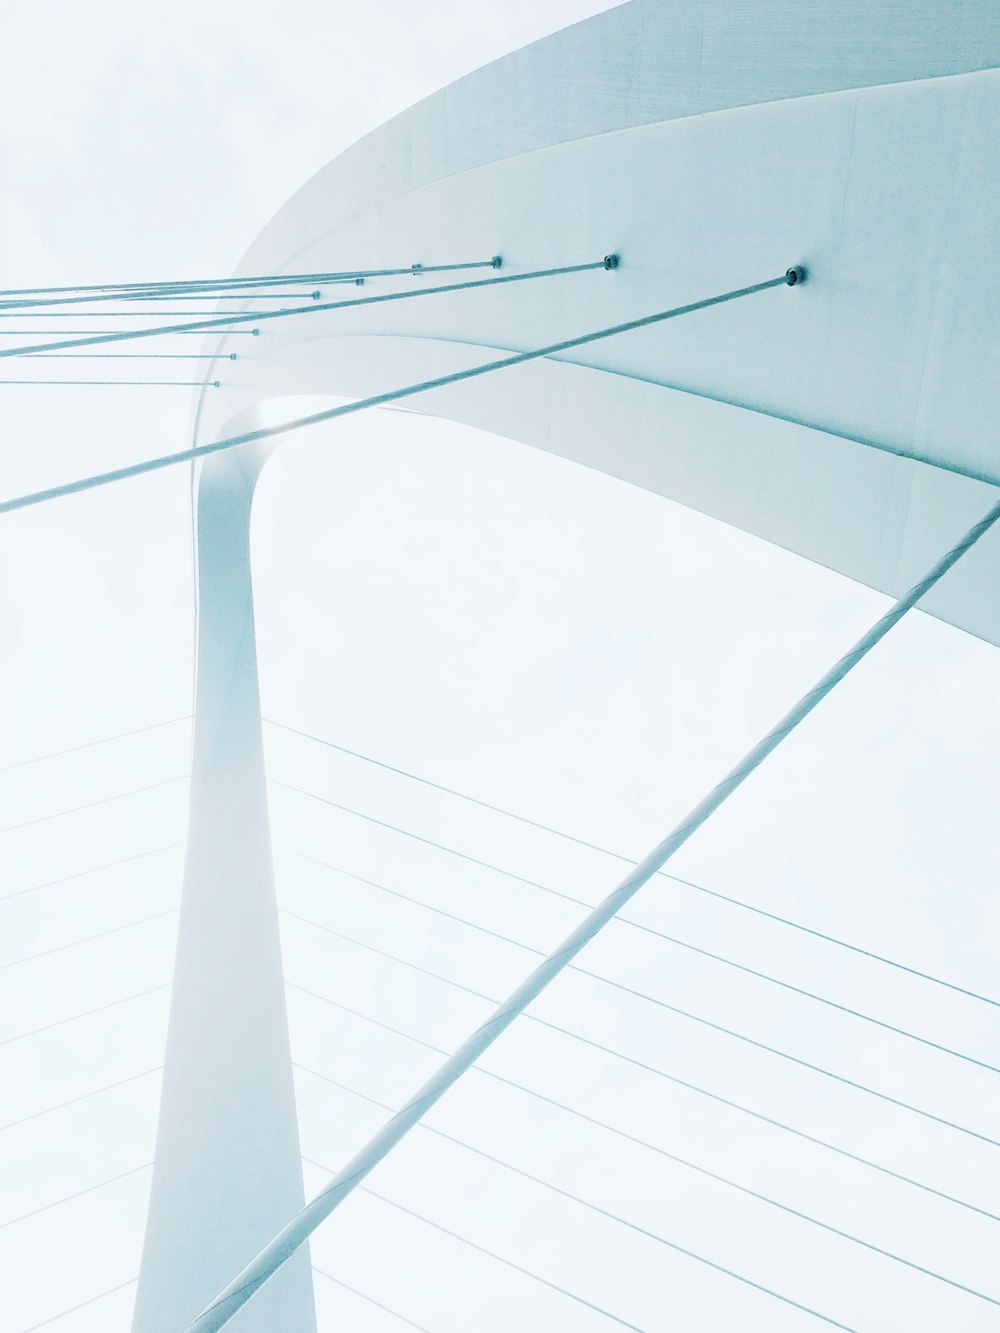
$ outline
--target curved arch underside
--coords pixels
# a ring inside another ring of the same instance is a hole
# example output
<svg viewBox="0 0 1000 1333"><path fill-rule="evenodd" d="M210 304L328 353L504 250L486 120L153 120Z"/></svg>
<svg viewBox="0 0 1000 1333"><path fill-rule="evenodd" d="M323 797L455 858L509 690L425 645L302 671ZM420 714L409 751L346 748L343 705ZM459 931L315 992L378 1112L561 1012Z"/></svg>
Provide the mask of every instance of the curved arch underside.
<svg viewBox="0 0 1000 1333"><path fill-rule="evenodd" d="M775 276L792 263L806 263L809 281L577 350L569 364L524 367L414 400L415 409L461 420L579 461L697 508L888 593L897 593L989 505L1000 470L994 434L1000 400L1000 311L983 270L1000 201L1000 79L991 68L1000 45L1000 15L988 0L955 6L833 3L806 7L634 0L479 71L394 120L333 161L288 202L245 255L242 271L295 271L482 259L501 252L507 273L622 255L622 268L271 322L237 362L225 365L225 389L203 404L198 437L207 440L226 417L263 398L294 392L366 395L487 359L495 349L521 350ZM934 615L1000 643L999 536L992 535L929 601ZM391 282L372 282L361 294L392 290Z"/></svg>

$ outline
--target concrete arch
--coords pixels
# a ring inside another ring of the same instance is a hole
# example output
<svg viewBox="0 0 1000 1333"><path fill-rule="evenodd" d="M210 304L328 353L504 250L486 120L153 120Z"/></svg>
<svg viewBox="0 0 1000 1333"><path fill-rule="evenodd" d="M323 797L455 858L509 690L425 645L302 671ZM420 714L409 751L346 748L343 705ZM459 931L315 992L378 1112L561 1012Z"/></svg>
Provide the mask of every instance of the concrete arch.
<svg viewBox="0 0 1000 1333"><path fill-rule="evenodd" d="M193 434L205 443L266 397L299 393L366 394L477 363L494 350L520 350L775 276L799 261L811 271L802 290L778 289L671 324L426 396L414 406L549 450L695 507L889 593L906 586L992 504L1000 478L993 441L1000 402L1000 305L980 278L1000 199L995 143L1000 139L1000 15L991 0L824 0L808 7L741 0L634 0L474 73L390 122L323 169L284 206L245 254L237 273L273 273L504 258L507 273L622 255L621 269L267 323L236 363L217 362L224 387L199 401ZM220 455L198 471L199 680L190 843L158 1155L135 1332L176 1333L301 1202L269 861L247 537L252 490L269 449ZM994 531L933 597L929 610L994 643L1000 642L999 537ZM291 1265L233 1320L246 1333L314 1328L307 1269ZM239 924L238 943L217 963L224 990L211 977L213 924L224 909ZM260 1134L230 1131L249 1099ZM228 356L225 335L207 347Z"/></svg>

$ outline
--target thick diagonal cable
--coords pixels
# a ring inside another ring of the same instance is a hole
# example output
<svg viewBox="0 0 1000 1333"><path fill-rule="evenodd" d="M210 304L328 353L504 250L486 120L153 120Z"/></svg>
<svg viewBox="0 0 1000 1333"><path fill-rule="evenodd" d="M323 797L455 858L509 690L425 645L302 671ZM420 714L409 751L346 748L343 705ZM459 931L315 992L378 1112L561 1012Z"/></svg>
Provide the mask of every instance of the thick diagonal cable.
<svg viewBox="0 0 1000 1333"><path fill-rule="evenodd" d="M622 1136L701 1174L709 1176L741 1192L746 1193L780 1210L791 1213L803 1220L822 1229L832 1231L844 1238L909 1267L914 1267L920 1271L952 1286L957 1286L973 1295L982 1295L947 1278L857 1237L841 1231L820 1220L791 1208L769 1197L758 1194L731 1180L714 1174L699 1165L633 1136L566 1106L560 1103L552 1102L560 1108ZM366 943L344 933L311 921L283 908L281 914L331 934L342 940L408 968L418 973L432 978L452 988L484 1001L495 1003L493 997L391 953ZM524 1019L588 1046L594 1047L613 1055L618 1053L578 1033L532 1014L527 1014ZM886 1172L896 1178L922 1189L926 1188L928 1192L994 1221L1000 1221L1000 1217L951 1196L924 1186L917 1182L893 1172ZM628 1062L637 1064L641 1067L687 1087L691 1085L642 1063L634 1061L630 1057L620 1056ZM542 1100L552 1101L519 1084L512 1085L531 1096L540 1096ZM876 1165L850 1154L843 1154L867 1165ZM772 1124L779 1123L764 1117L758 1117ZM586 973L598 980L606 980L590 973ZM831 1146L817 1140L811 1140L827 1147ZM439 1048L433 1048L440 1054L447 1054ZM983 1299L990 1300L994 1299L983 1295ZM781 1124L780 1128L789 1128Z"/></svg>
<svg viewBox="0 0 1000 1333"><path fill-rule="evenodd" d="M443 784L375 758L323 737L319 737L271 718L262 718L266 724L365 763L556 837L587 850L593 851L626 864L634 864L633 859L621 853ZM658 876L698 893L751 913L979 1002L1000 1008L1000 1001L978 992L789 918L693 881L659 870ZM647 930L653 929L631 919L618 917L623 923ZM500 867L491 867L504 876L510 873ZM453 854L460 854L453 849L436 845ZM395 830L409 836L404 829Z"/></svg>
<svg viewBox="0 0 1000 1333"><path fill-rule="evenodd" d="M780 1129L785 1129L823 1147L833 1147L824 1141L802 1133L718 1095L712 1093L625 1053L552 1022L535 1017L532 1021L630 1066L696 1092L700 1092L719 1103L747 1113ZM286 979L287 987L363 1022L437 1055L447 1054L443 1049L415 1035L362 1011ZM590 1118L578 1109L556 1100L513 1079L479 1065L473 1065L471 1072L583 1119ZM905 1183L914 1185L947 1201L981 1214L989 1220L998 1220L994 1214L854 1155L833 1148L863 1165L869 1165ZM895 1105L924 1115L916 1108L890 1098L884 1098ZM962 1128L928 1114L928 1118L951 1128ZM626 1132L611 1125L605 1125L612 1133L627 1137ZM862 1091L872 1091L848 1080L840 1080ZM657 1150L654 1146L636 1138L637 1144ZM987 1143L1000 1147L1000 1142L986 1139ZM808 1064L806 1067L821 1073L826 1072ZM598 1126L606 1123L594 1120Z"/></svg>
<svg viewBox="0 0 1000 1333"><path fill-rule="evenodd" d="M185 1333L216 1333L372 1170L421 1118L638 891L878 643L919 600L940 581L959 559L1000 519L999 502L953 546L911 590L896 602L859 640L637 866L510 995L485 1022L480 1025L334 1178L281 1230L188 1327Z"/></svg>
<svg viewBox="0 0 1000 1333"><path fill-rule="evenodd" d="M580 1113L580 1118L646 1149L671 1162L846 1241L969 1295L999 1306L999 1300L810 1215L679 1155L628 1134L619 1132L605 1122ZM628 1229L669 1247L671 1242L661 1234L639 1225L543 1178L441 1129L423 1122L420 1126L422 1130L486 1160ZM299 1064L297 1067L391 1114L394 1110L391 1106L346 1084Z"/></svg>
<svg viewBox="0 0 1000 1333"><path fill-rule="evenodd" d="M631 918L618 915L616 919L618 924L707 958L733 969L896 1035L993 1073L1000 1074L1000 1068L978 1058L883 1020L701 947ZM522 876L470 855L289 783L271 777L268 784L289 790L454 856L561 899L589 909L593 905L584 900ZM609 984L636 994L654 1004L663 1003L654 997L633 991L607 978L598 978ZM573 970L592 976L586 969L574 967Z"/></svg>
<svg viewBox="0 0 1000 1333"><path fill-rule="evenodd" d="M276 310L254 311L236 314L214 313L214 317L180 325L128 330L85 338L0 350L0 358L31 352L56 351L65 349L195 330L214 330L300 315L313 314L433 296L604 269L611 267L606 260L503 275L498 277L464 281L329 302L313 302L309 305L293 306Z"/></svg>
<svg viewBox="0 0 1000 1333"><path fill-rule="evenodd" d="M529 1012L524 1019L662 1079L874 1171L995 1222L1000 1223L999 1215L785 1123L666 1071L636 1059L573 1030ZM287 909L281 909L284 915L332 934L343 940L435 979L443 984L463 990L470 990L450 978L304 917ZM545 956L542 951L462 918L369 881L363 881L425 909L491 937L508 943L537 956ZM581 973L602 983L608 980L596 973ZM488 996L472 991L479 998L490 1000ZM521 1088L530 1095L538 1095L532 1089ZM399 1031L399 1035L411 1040L417 1039Z"/></svg>
<svg viewBox="0 0 1000 1333"><path fill-rule="evenodd" d="M95 294L193 290L211 291L250 287L262 288L289 285L322 284L377 277L420 276L429 273L461 271L500 267L500 256L493 256L489 260L433 265L414 264L404 267L253 276L216 279L185 279L117 284L98 284L0 290L0 297L36 296L91 293ZM11 303L0 301L0 308Z"/></svg>
<svg viewBox="0 0 1000 1333"><path fill-rule="evenodd" d="M776 287L788 285L788 277L782 277L654 314L483 364L329 409L276 426L263 428L167 456L145 461L0 503L0 513L5 513L193 460L259 440L268 438L462 382L490 373L556 355L569 350Z"/></svg>
<svg viewBox="0 0 1000 1333"><path fill-rule="evenodd" d="M576 964L571 964L568 969L714 1031L789 1062L950 1129L1000 1149L1000 1141L849 1078L661 999L635 989ZM388 828L474 864L479 865L556 897L591 909L591 904L567 894L456 850L367 815L359 816L375 824ZM615 921L655 936L661 935L657 930L619 915ZM350 813L360 813L320 797L314 798ZM298 792L302 790L269 778L271 785L284 786ZM492 935L512 943L519 943L491 930ZM374 882L352 874L352 877L370 884ZM544 957L542 951L531 949L534 953Z"/></svg>
<svg viewBox="0 0 1000 1333"><path fill-rule="evenodd" d="M889 1097L887 1093L878 1092L874 1089L832 1072L820 1065L812 1065L806 1060L802 1060L784 1051L755 1040L731 1029L698 1017L694 1014L685 1013L683 1009L675 1009L674 1012L685 1018L692 1018L697 1022L702 1022L706 1026L729 1037L735 1037L737 1041L744 1041L748 1044L773 1056L778 1056L814 1073L820 1074L859 1092L866 1093L902 1110L906 1110L938 1125L943 1125L945 1129L954 1129L994 1148L1000 1148L1000 1141L983 1134L977 1133L975 1129L968 1129L963 1125L958 1125L954 1122L912 1105L911 1102L901 1101L895 1097ZM545 1018L540 1018L532 1015L528 1017L542 1028L548 1028L583 1045L600 1052L626 1065L631 1065L633 1069L640 1069L647 1073L686 1088L690 1088L695 1092L701 1092L702 1089L670 1074L664 1069L660 1069L655 1065L650 1065L634 1056L629 1056L622 1050L617 1050L611 1046L606 1046L592 1037L585 1037L583 1033L575 1032L570 1028L564 1028L555 1022L550 1022ZM349 1005L313 990L309 990L307 986L302 986L293 981L284 981L290 990L298 990L302 994L329 1005L334 1009L340 1009L342 1013L347 1013L363 1022L367 1022L373 1026L403 1039L439 1055L445 1054L444 1050L413 1034L375 1017L370 1013L365 1013L360 1009L354 1009ZM541 1094L514 1082L478 1065L473 1065L473 1070L482 1074L486 1077L495 1079L532 1096L541 1097ZM958 1198L954 1198L949 1194L944 1194L944 1198L952 1202L981 1213L992 1218L993 1213L985 1213L983 1209L978 1209L971 1204L966 1204ZM723 1097L716 1097L713 1093L708 1093L713 1099L728 1104ZM906 1182L919 1186L919 1181L912 1181L907 1177L899 1177ZM731 1103L737 1109L743 1109L735 1101ZM931 1190L928 1185L929 1193L940 1193L936 1190ZM779 1128L785 1128L779 1122L775 1121ZM768 1117L759 1117L766 1121ZM824 1141L816 1140L822 1145ZM864 1157L858 1159L864 1162Z"/></svg>
<svg viewBox="0 0 1000 1333"><path fill-rule="evenodd" d="M390 1206L556 1291L604 1315L615 1322L639 1333L646 1333L632 1324L528 1269L524 1268L487 1247L483 1246L395 1200L367 1186L361 1186L362 1192ZM841 1322L675 1242L667 1241L650 1232L644 1232L651 1239L658 1240L671 1250L780 1302L846 1333L859 1333L856 1329ZM304 1155L302 1160L322 1170L330 1169ZM614 1215L606 1213L607 1217L614 1219Z"/></svg>

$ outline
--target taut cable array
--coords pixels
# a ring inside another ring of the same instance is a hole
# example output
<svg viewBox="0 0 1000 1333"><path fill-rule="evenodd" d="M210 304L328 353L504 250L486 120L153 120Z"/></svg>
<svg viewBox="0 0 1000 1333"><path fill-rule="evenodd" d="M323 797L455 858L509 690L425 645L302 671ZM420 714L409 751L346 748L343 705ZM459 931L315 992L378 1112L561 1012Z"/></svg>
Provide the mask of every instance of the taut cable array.
<svg viewBox="0 0 1000 1333"><path fill-rule="evenodd" d="M189 1325L185 1333L217 1333L354 1189L358 1187L384 1157L570 963L616 914L821 702L1000 518L998 502L843 656L645 858L496 1009L491 1016L476 1029L383 1127ZM822 1314L818 1316L830 1324L837 1322Z"/></svg>
<svg viewBox="0 0 1000 1333"><path fill-rule="evenodd" d="M675 307L479 365L298 418L272 427L264 427L210 443L0 502L0 515L186 462L261 440L274 438L293 431L469 380L497 371L558 355L589 344L720 305L778 287L795 286L803 280L803 270L794 266L778 277L681 306ZM598 263L546 270L460 285L460 289L596 269L615 269L618 263L616 256L608 256ZM51 350L58 346L83 345L71 342L1 350L0 356ZM412 293L394 293L371 300L401 299L415 295L429 295L456 287ZM107 335L87 342L113 341L121 335ZM254 315L246 318L261 319L269 316Z"/></svg>

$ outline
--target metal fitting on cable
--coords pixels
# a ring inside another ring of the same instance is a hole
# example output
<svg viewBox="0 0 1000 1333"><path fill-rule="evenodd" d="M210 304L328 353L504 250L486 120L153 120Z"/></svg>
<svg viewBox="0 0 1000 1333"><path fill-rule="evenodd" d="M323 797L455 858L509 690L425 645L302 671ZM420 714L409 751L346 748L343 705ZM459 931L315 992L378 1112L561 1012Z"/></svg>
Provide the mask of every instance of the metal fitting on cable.
<svg viewBox="0 0 1000 1333"><path fill-rule="evenodd" d="M806 269L802 266L792 266L786 272L786 282L789 286L801 284L805 280L806 274Z"/></svg>
<svg viewBox="0 0 1000 1333"><path fill-rule="evenodd" d="M503 261L501 255L494 255L491 259L490 263L492 268L495 270L501 269Z"/></svg>
<svg viewBox="0 0 1000 1333"><path fill-rule="evenodd" d="M620 261L619 256L613 253L605 256L604 258L603 265L605 270L613 270L618 268Z"/></svg>

